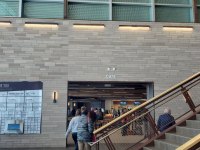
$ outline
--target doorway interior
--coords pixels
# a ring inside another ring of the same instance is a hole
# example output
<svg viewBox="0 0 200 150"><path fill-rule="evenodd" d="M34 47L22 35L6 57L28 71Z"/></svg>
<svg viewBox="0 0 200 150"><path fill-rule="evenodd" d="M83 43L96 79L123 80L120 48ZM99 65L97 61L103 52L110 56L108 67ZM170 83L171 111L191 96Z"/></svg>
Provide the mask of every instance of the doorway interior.
<svg viewBox="0 0 200 150"><path fill-rule="evenodd" d="M92 107L94 108L101 109L106 113L110 113L112 108L113 109L119 109L123 108L132 109L132 108L137 106L154 96L154 86L153 82L114 82L82 81L69 81L68 84L68 89L67 110L67 121L68 123L75 114L75 109L79 109L83 106L87 106L88 112Z"/></svg>

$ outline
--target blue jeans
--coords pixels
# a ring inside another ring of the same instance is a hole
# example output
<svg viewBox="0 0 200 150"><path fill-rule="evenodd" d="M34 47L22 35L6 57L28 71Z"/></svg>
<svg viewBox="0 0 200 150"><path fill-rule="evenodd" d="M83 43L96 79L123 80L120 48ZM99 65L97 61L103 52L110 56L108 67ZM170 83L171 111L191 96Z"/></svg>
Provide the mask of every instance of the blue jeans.
<svg viewBox="0 0 200 150"><path fill-rule="evenodd" d="M75 150L78 150L78 146L77 137L77 133L75 131L73 134L72 132L72 137L74 141L75 145Z"/></svg>

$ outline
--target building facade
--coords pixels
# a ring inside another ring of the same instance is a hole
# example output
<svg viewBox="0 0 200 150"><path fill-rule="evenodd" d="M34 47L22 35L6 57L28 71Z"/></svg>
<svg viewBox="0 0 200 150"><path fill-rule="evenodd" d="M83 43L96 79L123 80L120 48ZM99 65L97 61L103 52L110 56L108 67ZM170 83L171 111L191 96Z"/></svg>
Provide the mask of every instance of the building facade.
<svg viewBox="0 0 200 150"><path fill-rule="evenodd" d="M145 8L154 9L158 11L165 10L164 16L158 19L160 16L149 14L148 20L135 20L129 16L129 19L111 19L109 13L112 5L113 9L112 14L112 18L122 18L121 14L117 14L118 10L126 10L126 7L121 7L121 2L116 2L112 4L105 2L101 2L103 12L108 7L106 14L100 14L106 18L95 19L99 13L94 14L94 20L89 17L83 18L91 21L83 20L76 20L62 19L59 17L51 17L55 19L42 19L41 14L39 17L35 16L37 11L36 7L29 8L34 10L33 16L25 10L29 10L27 4L27 9L22 9L25 15L19 15L19 11L12 11L14 16L7 15L8 12L0 10L1 14L0 23L0 82L41 81L43 85L41 115L41 130L39 134L0 134L0 148L35 147L65 147L66 141L65 137L66 127L66 120L68 97L68 82L70 81L135 82L150 82L154 84L154 93L156 95L193 74L199 71L200 59L200 24L194 23L196 15L187 15L181 20L162 20L161 18L167 17L167 12L171 12L175 6L169 9L163 4L153 6L150 4L140 4ZM193 14L193 3L187 3L185 0L186 4L180 4L181 10L184 8L189 12ZM80 4L76 1L69 2L68 7L72 9L73 3L77 9L78 6L93 9L85 4ZM82 19L80 16L82 13L74 13L74 17L70 11L71 19ZM173 114L177 114L186 106L180 106L176 105L177 111ZM57 92L56 99L58 103L53 103L52 93ZM170 30L165 30L166 25L168 27L177 27L176 29ZM114 72L110 73L107 68L116 68ZM0 8L5 8L4 4L0 2ZM156 19L164 22L154 22ZM13 4L16 0L8 1ZM67 14L64 9L62 13ZM137 17L142 18L146 15ZM43 18L52 18L46 16ZM180 14L177 13L179 19ZM186 10L183 10L183 15Z"/></svg>

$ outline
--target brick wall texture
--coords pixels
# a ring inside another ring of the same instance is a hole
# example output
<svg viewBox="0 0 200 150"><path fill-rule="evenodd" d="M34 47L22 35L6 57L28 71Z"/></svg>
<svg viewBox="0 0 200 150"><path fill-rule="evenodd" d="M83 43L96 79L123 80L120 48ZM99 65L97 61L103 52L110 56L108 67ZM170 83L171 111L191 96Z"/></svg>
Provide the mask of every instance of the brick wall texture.
<svg viewBox="0 0 200 150"><path fill-rule="evenodd" d="M163 91L193 74L199 71L200 61L200 28L199 24L165 23L145 23L131 22L94 21L50 20L29 19L17 18L0 18L0 21L10 20L13 23L9 26L4 26L0 25L0 81L43 81L43 97L42 120L42 133L37 135L0 135L0 148L17 147L65 147L66 116L67 96L67 89L68 81L130 81L153 82L155 95ZM58 28L31 28L24 25L25 21L40 22L54 22L59 23ZM162 30L163 25L182 26L194 26L194 32L167 32ZM118 25L151 25L150 31L122 31L118 29ZM105 24L105 29L82 29L73 27L73 23L98 24ZM108 67L116 67L115 79L110 79L106 78L107 70ZM58 91L59 96L56 104L52 103L51 95L54 90ZM184 108L179 106L180 109Z"/></svg>

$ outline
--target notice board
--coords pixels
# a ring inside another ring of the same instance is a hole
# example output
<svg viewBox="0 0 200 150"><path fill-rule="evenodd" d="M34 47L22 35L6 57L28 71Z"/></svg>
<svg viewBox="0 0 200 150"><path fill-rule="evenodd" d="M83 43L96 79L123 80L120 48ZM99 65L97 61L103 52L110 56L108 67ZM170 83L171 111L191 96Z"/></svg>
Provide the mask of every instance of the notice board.
<svg viewBox="0 0 200 150"><path fill-rule="evenodd" d="M30 82L25 81L21 82L0 82L0 134L4 134L5 128L5 122L8 120L23 120L24 124L24 134L39 134L41 131L41 122L42 102L42 95L43 83L40 81Z"/></svg>

